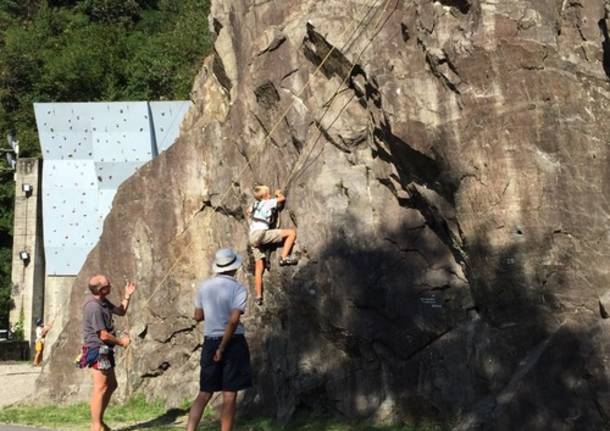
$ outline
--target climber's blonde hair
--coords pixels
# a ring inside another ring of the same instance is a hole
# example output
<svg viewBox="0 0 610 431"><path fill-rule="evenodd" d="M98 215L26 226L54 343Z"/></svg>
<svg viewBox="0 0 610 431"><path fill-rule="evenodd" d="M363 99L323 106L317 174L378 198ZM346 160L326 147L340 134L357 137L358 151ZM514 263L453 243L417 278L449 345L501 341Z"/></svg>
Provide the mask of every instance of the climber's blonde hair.
<svg viewBox="0 0 610 431"><path fill-rule="evenodd" d="M264 185L258 185L254 187L254 197L257 201L262 199L270 193L270 190L268 186Z"/></svg>

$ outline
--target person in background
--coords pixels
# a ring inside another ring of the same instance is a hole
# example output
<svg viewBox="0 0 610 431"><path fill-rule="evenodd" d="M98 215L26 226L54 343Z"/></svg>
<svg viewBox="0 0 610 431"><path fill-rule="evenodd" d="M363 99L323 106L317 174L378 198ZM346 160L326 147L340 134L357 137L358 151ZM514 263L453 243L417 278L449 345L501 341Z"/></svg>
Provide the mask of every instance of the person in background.
<svg viewBox="0 0 610 431"><path fill-rule="evenodd" d="M44 325L43 319L38 319L36 322L36 328L35 333L36 337L35 342L35 355L33 361L33 366L40 366L43 358L44 346L46 336L52 327L52 324L48 325Z"/></svg>

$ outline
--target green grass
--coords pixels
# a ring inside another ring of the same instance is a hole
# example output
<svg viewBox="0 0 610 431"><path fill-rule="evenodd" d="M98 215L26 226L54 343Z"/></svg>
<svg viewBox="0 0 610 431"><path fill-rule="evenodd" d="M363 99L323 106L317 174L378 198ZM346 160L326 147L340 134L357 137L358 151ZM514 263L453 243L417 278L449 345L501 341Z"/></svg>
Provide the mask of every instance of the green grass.
<svg viewBox="0 0 610 431"><path fill-rule="evenodd" d="M365 422L358 422L341 420L329 418L313 417L307 417L299 419L283 428L276 424L271 419L255 419L238 421L237 431L444 431L448 429L440 425L428 422L417 425L409 424L379 425L375 426ZM210 431L218 429L211 427L204 427L204 431Z"/></svg>
<svg viewBox="0 0 610 431"><path fill-rule="evenodd" d="M167 410L162 402L147 402L144 397L138 396L123 404L111 404L106 414L105 420L115 431L134 431L138 430L155 431L172 431L183 430L189 403L184 403L181 409L173 409ZM302 416L286 427L281 427L269 418L238 419L235 431L443 431L449 428L429 422L418 424L402 424L382 426L375 426L361 422L350 422L316 416ZM50 429L73 430L87 430L89 423L89 407L85 402L66 406L52 405L43 406L23 405L6 408L0 411L0 423L36 426ZM211 409L207 409L199 429L201 431L217 431L220 426Z"/></svg>
<svg viewBox="0 0 610 431"><path fill-rule="evenodd" d="M69 428L74 429L83 429L84 425L88 424L90 419L89 406L86 402L64 406L58 405L47 405L43 406L31 405L26 405L4 408L0 413L0 423L19 424L61 429ZM138 396L123 404L111 404L106 413L105 421L109 424L132 424L151 420L166 415L165 405L161 402L148 403L143 396Z"/></svg>

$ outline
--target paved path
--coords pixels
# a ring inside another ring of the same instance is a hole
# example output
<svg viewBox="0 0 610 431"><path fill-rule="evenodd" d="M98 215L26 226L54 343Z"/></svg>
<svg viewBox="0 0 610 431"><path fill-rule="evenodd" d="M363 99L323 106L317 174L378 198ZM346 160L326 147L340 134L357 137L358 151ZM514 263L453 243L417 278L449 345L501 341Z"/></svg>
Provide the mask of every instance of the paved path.
<svg viewBox="0 0 610 431"><path fill-rule="evenodd" d="M0 431L48 431L46 430L31 428L21 427L9 425L0 425Z"/></svg>
<svg viewBox="0 0 610 431"><path fill-rule="evenodd" d="M0 408L20 401L33 394L35 390L35 381L39 374L41 369L38 367L33 367L29 362L0 362L0 380L3 388L10 388L10 390L4 390L0 391ZM0 427L0 431L5 429Z"/></svg>

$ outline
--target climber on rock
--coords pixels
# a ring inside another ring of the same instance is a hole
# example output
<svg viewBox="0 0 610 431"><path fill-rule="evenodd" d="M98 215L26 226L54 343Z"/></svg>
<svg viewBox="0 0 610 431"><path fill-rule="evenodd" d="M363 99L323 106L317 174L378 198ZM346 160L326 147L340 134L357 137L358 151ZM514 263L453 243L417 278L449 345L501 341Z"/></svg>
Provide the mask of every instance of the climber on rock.
<svg viewBox="0 0 610 431"><path fill-rule="evenodd" d="M287 200L281 190L275 190L275 198L272 198L269 187L262 185L254 187L254 197L256 201L253 204L248 210L250 221L249 244L255 260L255 280L256 302L258 305L262 305L263 297L263 274L265 267L265 261L266 257L264 247L274 244L283 244L282 250L279 262L279 266L295 265L298 263L298 259L290 254L296 238L296 229L272 229L272 220L275 214L278 210L278 206Z"/></svg>

